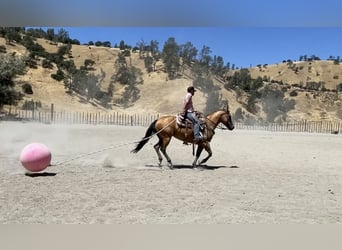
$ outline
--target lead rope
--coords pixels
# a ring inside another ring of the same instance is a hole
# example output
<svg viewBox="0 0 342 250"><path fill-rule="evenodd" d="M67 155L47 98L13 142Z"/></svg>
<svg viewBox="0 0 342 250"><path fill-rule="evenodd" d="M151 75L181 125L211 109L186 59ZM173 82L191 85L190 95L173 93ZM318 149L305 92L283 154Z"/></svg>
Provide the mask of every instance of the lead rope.
<svg viewBox="0 0 342 250"><path fill-rule="evenodd" d="M59 166L59 165L67 163L83 157L88 156L106 151L112 149L121 147L133 144L139 143L141 140L137 141L116 145L112 145L108 147L98 150L87 153L84 153L64 161L60 161L54 164L49 165L51 166ZM154 134L146 138L144 138L145 140L148 139L148 140L154 136L158 134L171 125L175 120L174 118L172 121L160 130Z"/></svg>

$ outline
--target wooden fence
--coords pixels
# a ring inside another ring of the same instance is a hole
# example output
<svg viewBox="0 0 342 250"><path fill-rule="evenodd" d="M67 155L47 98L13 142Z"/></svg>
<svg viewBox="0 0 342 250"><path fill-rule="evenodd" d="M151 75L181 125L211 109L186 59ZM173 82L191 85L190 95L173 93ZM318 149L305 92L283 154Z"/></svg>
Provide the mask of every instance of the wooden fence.
<svg viewBox="0 0 342 250"><path fill-rule="evenodd" d="M47 112L24 110L17 110L7 115L0 118L0 120L15 121L29 121L43 123L68 124L84 124L113 125L136 126L148 126L152 122L160 116L157 114L129 114L117 112L105 113L98 112L94 113L90 112Z"/></svg>
<svg viewBox="0 0 342 250"><path fill-rule="evenodd" d="M93 124L135 126L149 126L151 122L152 122L160 116L159 114L129 114L117 112L106 113L74 112L57 112L52 109L48 112L24 110L16 110L5 116L0 117L0 120L15 121L13 120L30 121L43 123L78 124ZM241 123L233 123L237 129L252 130L259 130L281 132L301 132L324 133L330 133L337 134L342 133L342 122L328 121L313 121L304 120L300 121L296 121L277 123L264 123L249 125Z"/></svg>
<svg viewBox="0 0 342 250"><path fill-rule="evenodd" d="M241 123L236 123L234 124L237 129L254 130L260 130L280 132L298 132L321 133L330 133L337 134L342 133L342 122L328 121L313 121L304 120L300 121L294 121L278 123L258 124L248 125Z"/></svg>

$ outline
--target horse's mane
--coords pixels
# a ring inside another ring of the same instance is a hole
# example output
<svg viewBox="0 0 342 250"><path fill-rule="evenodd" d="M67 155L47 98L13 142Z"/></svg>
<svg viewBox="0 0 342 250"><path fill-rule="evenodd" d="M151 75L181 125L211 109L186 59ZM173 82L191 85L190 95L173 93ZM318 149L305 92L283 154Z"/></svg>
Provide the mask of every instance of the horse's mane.
<svg viewBox="0 0 342 250"><path fill-rule="evenodd" d="M222 112L226 112L222 107L221 109L214 111L206 115L206 117L208 117L214 115L215 113Z"/></svg>

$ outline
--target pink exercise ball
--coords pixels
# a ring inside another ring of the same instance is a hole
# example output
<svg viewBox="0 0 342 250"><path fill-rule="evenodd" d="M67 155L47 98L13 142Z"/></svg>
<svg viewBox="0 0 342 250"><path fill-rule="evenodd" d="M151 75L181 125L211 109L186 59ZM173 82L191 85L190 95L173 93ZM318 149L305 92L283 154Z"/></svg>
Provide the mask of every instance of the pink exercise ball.
<svg viewBox="0 0 342 250"><path fill-rule="evenodd" d="M47 168L51 161L51 153L48 147L45 145L41 143L31 143L24 147L20 155L20 160L23 166L28 170L32 172L38 172L42 171Z"/></svg>

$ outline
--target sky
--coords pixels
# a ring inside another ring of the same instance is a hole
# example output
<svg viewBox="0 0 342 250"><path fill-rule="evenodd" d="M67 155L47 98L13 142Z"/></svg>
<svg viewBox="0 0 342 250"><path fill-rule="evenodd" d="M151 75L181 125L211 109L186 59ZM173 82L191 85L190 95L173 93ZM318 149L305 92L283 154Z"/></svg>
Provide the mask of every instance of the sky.
<svg viewBox="0 0 342 250"><path fill-rule="evenodd" d="M99 41L110 41L112 46L118 45L122 39L127 45L136 46L138 42L143 41L148 44L152 40L157 40L159 43L159 48L161 51L168 38L173 37L179 45L191 42L199 51L204 46L211 48L211 56L220 56L224 59L224 63L235 64L235 67L241 68L259 65L280 63L284 60L299 60L299 56L306 55L310 58L313 54L323 60L327 59L331 56L335 57L340 56L342 59L342 28L314 28L310 27L292 28L282 28L220 27L61 27L68 31L70 38L79 40L82 44ZM56 33L59 28L55 28Z"/></svg>
<svg viewBox="0 0 342 250"><path fill-rule="evenodd" d="M280 1L272 0L174 0L170 1L156 0L118 0L114 1L100 0L95 1L85 0L64 0L54 1L28 0L24 1L14 0L3 0L0 12L0 23L4 26L47 27L58 29L63 28L69 32L70 38L77 39L82 43L87 43L91 41L110 41L113 46L123 40L129 45L134 46L143 39L147 44L152 40L158 40L160 51L168 38L173 37L179 45L190 41L199 50L204 46L208 46L212 51L211 55L222 56L226 65L227 61L239 68L258 65L279 63L285 60L298 60L301 55L317 56L323 60L333 56L342 56L342 0L292 0Z"/></svg>

